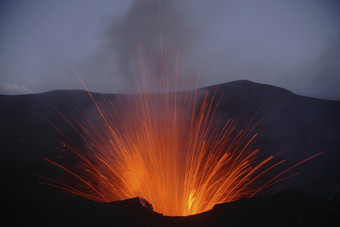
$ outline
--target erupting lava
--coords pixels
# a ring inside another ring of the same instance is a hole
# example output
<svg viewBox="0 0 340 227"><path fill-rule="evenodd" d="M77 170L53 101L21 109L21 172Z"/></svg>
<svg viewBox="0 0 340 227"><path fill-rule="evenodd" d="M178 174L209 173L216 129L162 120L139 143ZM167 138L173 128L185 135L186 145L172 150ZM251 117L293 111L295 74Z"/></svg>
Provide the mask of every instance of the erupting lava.
<svg viewBox="0 0 340 227"><path fill-rule="evenodd" d="M147 76L150 72L148 65L140 59L140 70L142 81L137 95L126 96L118 100L98 100L89 92L90 97L95 105L98 116L96 120L94 116L85 117L81 123L75 118L70 119L53 107L78 134L79 139L73 139L62 133L57 127L52 124L65 138L66 142L62 145L73 157L77 161L71 167L46 159L50 163L64 170L70 178L62 180L45 179L50 180L48 184L95 201L108 202L136 197L142 197L152 204L154 210L169 216L186 216L206 211L212 208L215 204L233 201L241 198L254 196L281 180L285 179L284 174L293 168L311 157L293 166L263 182L263 177L268 175L272 169L286 161L273 162L274 156L264 158L259 155L259 150L252 147L256 137L255 128L261 122L250 122L243 130L237 127L236 120L230 119L226 121L224 116L219 116L217 109L218 105L222 102L221 97L206 93L200 95L200 90L196 88L191 92L173 92L169 85L170 78L177 79L179 57L173 68L163 57L162 64L162 74L165 86L164 92L155 94L147 92ZM82 79L83 86L88 90Z"/></svg>
<svg viewBox="0 0 340 227"><path fill-rule="evenodd" d="M47 159L51 163L67 171L73 177L71 185L59 182L57 186L70 192L92 200L107 202L126 199L138 196L146 199L151 203L155 211L172 216L196 214L211 209L215 204L235 200L253 195L263 188L255 186L258 179L270 169L263 168L274 156L270 156L260 162L256 159L259 151L250 147L256 135L251 130L237 130L235 120L228 120L219 130L215 114L217 108L213 106L213 98L205 94L202 100L198 100L197 91L192 95L187 93L147 94L140 94L138 100L126 100L119 104L121 111L117 112L117 106L110 102L104 107L98 108L102 124L88 122L86 127L82 124L75 124L65 118L69 123L80 135L85 145L85 150L81 150L71 139L63 145L77 156L78 161L75 167L70 170L57 163Z"/></svg>
<svg viewBox="0 0 340 227"><path fill-rule="evenodd" d="M103 107L90 95L96 105L101 123L88 121L82 124L76 120L72 121L56 110L78 133L84 145L80 146L65 135L68 142L63 144L77 159L76 165L70 169L56 162L46 159L49 162L66 171L71 178L69 182L54 181L54 185L74 194L96 201L107 202L126 199L138 196L144 198L151 203L155 211L172 216L182 216L194 214L206 211L212 208L215 204L232 201L245 197L250 197L275 183L287 170L265 183L260 184L259 180L271 169L284 161L268 166L273 156L258 160L259 150L251 148L256 135L253 131L257 123L242 130L237 129L235 120L229 120L221 125L223 118L217 120L216 111L219 100L214 101L214 97L206 94L199 100L197 90L193 93L178 93L154 94L140 93L137 99L129 99L116 103L107 101Z"/></svg>

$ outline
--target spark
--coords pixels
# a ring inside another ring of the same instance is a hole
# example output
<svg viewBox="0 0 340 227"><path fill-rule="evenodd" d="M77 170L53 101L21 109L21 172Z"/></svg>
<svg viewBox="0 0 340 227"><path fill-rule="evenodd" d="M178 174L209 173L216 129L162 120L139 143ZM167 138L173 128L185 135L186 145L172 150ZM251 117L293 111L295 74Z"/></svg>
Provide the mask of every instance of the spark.
<svg viewBox="0 0 340 227"><path fill-rule="evenodd" d="M278 182L287 178L285 174L302 163L321 154L318 154L296 164L263 182L273 169L283 164L286 160L276 161L274 156L264 157L255 147L257 136L256 128L262 121L255 121L256 112L245 128L239 127L237 119L227 119L218 112L218 108L223 102L223 96L198 89L198 79L194 90L185 92L177 92L179 61L179 51L174 60L163 56L160 83L164 85L163 92L151 93L148 78L152 72L149 63L145 60L139 43L140 54L138 67L132 67L138 91L136 95L122 97L117 100L104 99L98 100L91 93L75 69L74 72L88 92L97 112L96 116L88 116L81 119L67 117L52 105L53 109L64 119L80 137L72 140L52 123L41 116L66 138L63 147L76 162L70 167L46 158L45 160L64 171L69 179L63 181L41 177L48 181L41 184L52 185L73 194L95 201L108 202L137 197L142 197L150 203L155 211L170 216L185 216L200 213L212 209L215 204L234 201L242 198L255 196ZM167 48L165 42L164 55Z"/></svg>
<svg viewBox="0 0 340 227"><path fill-rule="evenodd" d="M236 120L230 119L224 122L217 118L217 110L220 100L206 92L200 100L196 89L193 93L187 92L180 93L172 92L164 94L151 94L143 93L139 94L137 99L122 100L119 105L106 99L106 105L102 106L91 96L99 114L100 123L87 121L85 126L78 121L73 122L65 117L60 111L56 110L70 125L79 134L83 144L82 148L78 147L75 141L68 137L64 145L77 161L76 165L70 169L54 161L45 159L50 163L65 171L70 177L72 183L53 181L53 185L74 194L93 200L101 202L107 202L137 197L142 197L152 204L155 211L171 216L185 216L203 212L211 209L215 204L234 201L246 197L251 197L271 186L273 182L300 163L295 165L274 177L266 183L260 184L262 177L276 166L282 164L285 160L269 165L275 156L269 156L263 159L259 158L260 150L252 148L258 134L254 132L254 127L244 130L238 128Z"/></svg>

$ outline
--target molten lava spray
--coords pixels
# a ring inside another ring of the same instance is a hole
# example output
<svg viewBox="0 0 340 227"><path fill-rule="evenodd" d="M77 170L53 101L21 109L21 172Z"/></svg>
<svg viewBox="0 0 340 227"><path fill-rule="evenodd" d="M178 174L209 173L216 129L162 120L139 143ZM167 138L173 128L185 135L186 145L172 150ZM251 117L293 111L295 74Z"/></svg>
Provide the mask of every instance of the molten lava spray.
<svg viewBox="0 0 340 227"><path fill-rule="evenodd" d="M258 149L253 149L253 144L256 137L255 129L259 122L250 122L244 129L238 128L236 120L230 119L226 121L224 116L220 116L217 112L217 107L222 102L221 97L202 92L197 88L190 92L175 92L167 86L162 93L156 94L148 93L146 76L149 72L147 64L141 63L140 68L142 82L137 95L126 96L117 100L98 100L89 92L90 96L96 107L97 116L86 116L81 122L75 118L69 119L53 107L78 134L80 139L72 139L57 129L66 138L63 146L73 157L77 161L70 168L49 159L45 159L67 172L68 178L63 180L54 180L46 178L51 183L43 183L61 188L73 194L79 195L91 200L106 202L126 199L139 196L151 203L155 211L171 216L182 216L194 214L209 210L216 204L237 200L241 198L253 196L285 178L284 174L297 165L295 165L264 182L263 178L275 167L282 164L285 160L273 163L273 156L261 157ZM162 73L165 85L169 84L169 75L173 74L172 68L178 71L178 67L171 67L163 59ZM86 85L81 81L87 90Z"/></svg>
<svg viewBox="0 0 340 227"><path fill-rule="evenodd" d="M235 120L230 120L224 123L221 128L222 119L217 119L216 113L218 101L207 93L199 99L197 89L194 93L140 94L137 99L121 100L117 103L107 102L105 106L101 106L96 102L101 123L88 121L84 124L70 121L59 112L77 132L82 139L83 146L78 145L67 137L68 141L63 145L75 155L78 161L74 167L69 169L51 160L46 160L68 172L71 178L70 182L56 182L58 187L91 200L106 202L121 200L138 196L144 198L151 203L155 211L172 216L179 216L195 214L209 210L216 204L251 196L270 185L266 185L263 189L257 182L271 168L263 168L273 157L273 155L259 161L257 157L260 150L251 148L256 135L251 128L244 130L237 129Z"/></svg>

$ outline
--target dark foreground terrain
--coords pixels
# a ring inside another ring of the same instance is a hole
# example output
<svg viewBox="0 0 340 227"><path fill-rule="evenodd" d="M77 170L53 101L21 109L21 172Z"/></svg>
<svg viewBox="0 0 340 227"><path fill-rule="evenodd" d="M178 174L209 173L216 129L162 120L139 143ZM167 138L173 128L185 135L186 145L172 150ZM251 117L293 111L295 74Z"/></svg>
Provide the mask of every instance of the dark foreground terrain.
<svg viewBox="0 0 340 227"><path fill-rule="evenodd" d="M301 173L280 183L279 188L296 188L231 203L216 205L210 212L188 217L165 217L141 206L138 199L133 199L106 204L93 202L74 196L68 195L55 188L39 184L41 179L34 175L53 177L60 175L59 170L44 161L44 156L54 160L61 158L58 148L63 138L53 127L43 120L41 116L52 122L66 134L71 136L74 132L49 104L50 103L67 117L75 116L77 111L89 116L97 114L93 103L85 91L56 91L39 94L10 96L0 95L0 139L2 184L1 191L3 212L2 226L172 226L325 226L339 226L340 220L339 200L340 196L340 102L315 99L296 95L286 90L272 86L253 83L248 81L238 81L202 89L223 98L223 105L218 106L218 113L226 119L230 118L237 119L242 127L253 118L264 119L263 124L256 130L259 134L257 145L265 155L277 154L289 145L293 145L279 154L281 159L289 158L293 164L318 153L325 152L321 155L294 169L290 174ZM113 102L123 95L109 95L93 94L97 100L109 99ZM261 109L256 112L263 102Z"/></svg>
<svg viewBox="0 0 340 227"><path fill-rule="evenodd" d="M8 226L232 226L230 227L239 226L338 226L340 222L340 207L339 203L325 200L313 197L294 189L289 189L273 195L269 195L248 199L243 199L235 202L215 205L213 209L204 213L185 217L169 217L156 213L149 209L141 205L138 198L109 203L98 203L77 197L66 197L59 195L49 198L42 199L22 198L22 200L6 201L9 204L6 211L6 222Z"/></svg>

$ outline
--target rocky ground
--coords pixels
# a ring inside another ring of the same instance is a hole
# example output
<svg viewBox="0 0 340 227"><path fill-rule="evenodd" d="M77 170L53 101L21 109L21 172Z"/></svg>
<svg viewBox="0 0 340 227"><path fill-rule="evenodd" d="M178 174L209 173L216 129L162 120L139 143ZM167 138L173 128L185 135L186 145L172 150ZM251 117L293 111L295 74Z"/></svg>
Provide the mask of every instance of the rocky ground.
<svg viewBox="0 0 340 227"><path fill-rule="evenodd" d="M93 103L85 91L56 91L39 94L11 96L0 95L0 122L1 178L2 184L1 191L4 226L204 226L338 226L340 214L339 205L340 171L340 102L315 99L296 95L286 90L268 85L258 84L247 81L237 81L229 83L201 89L217 96L222 96L223 104L218 107L218 113L225 118L239 119L241 126L253 117L261 103L266 102L255 117L264 119L264 123L259 130L259 140L257 145L263 153L269 155L277 153L289 145L296 144L280 154L282 159L289 158L295 163L320 152L324 154L303 164L294 170L299 176L291 178L279 185L282 188L296 188L230 203L216 205L211 211L188 217L165 217L142 206L137 198L107 204L90 201L63 193L54 188L39 184L40 180L36 175L52 177L60 175L58 170L44 161L44 156L56 161L60 156L60 151L55 147L60 147L60 140L64 139L53 127L43 120L41 116L46 118L68 135L72 136L74 132L64 120L50 107L49 102L69 118L79 110L91 116L95 113ZM114 102L123 95L93 95L98 100L108 99Z"/></svg>

